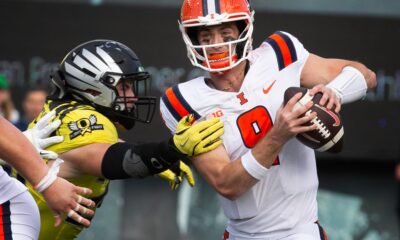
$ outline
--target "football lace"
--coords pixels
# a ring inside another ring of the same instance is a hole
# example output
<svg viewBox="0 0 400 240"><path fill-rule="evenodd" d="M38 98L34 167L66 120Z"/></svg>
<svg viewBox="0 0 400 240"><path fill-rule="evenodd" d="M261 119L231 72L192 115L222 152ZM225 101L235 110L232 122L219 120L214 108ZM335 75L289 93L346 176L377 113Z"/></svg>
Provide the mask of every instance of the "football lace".
<svg viewBox="0 0 400 240"><path fill-rule="evenodd" d="M323 138L327 139L330 135L331 134L329 130L324 124L318 117L314 117L310 122L316 125L318 130L318 134L319 132ZM310 110L306 112L306 116L307 115L311 114L311 110Z"/></svg>

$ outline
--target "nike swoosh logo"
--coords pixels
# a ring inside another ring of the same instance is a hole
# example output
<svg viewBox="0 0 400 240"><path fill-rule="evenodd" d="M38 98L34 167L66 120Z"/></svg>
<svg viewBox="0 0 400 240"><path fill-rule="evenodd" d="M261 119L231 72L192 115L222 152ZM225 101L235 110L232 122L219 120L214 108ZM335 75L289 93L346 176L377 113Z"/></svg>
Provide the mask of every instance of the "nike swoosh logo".
<svg viewBox="0 0 400 240"><path fill-rule="evenodd" d="M317 104L315 105L320 108L320 109L324 111L328 114L334 119L335 123L334 122L333 126L336 127L340 125L340 120L338 116L334 113L328 109L324 107Z"/></svg>
<svg viewBox="0 0 400 240"><path fill-rule="evenodd" d="M263 88L263 92L264 94L268 94L275 83L276 81L275 79L267 88Z"/></svg>
<svg viewBox="0 0 400 240"><path fill-rule="evenodd" d="M339 126L340 124L340 120L338 116L332 112L328 110L328 112L327 110L328 114L330 114L335 121L336 122L332 125L335 127Z"/></svg>
<svg viewBox="0 0 400 240"><path fill-rule="evenodd" d="M182 148L183 147L184 147L187 142L188 142L189 138L185 138L187 139L182 143L180 144Z"/></svg>

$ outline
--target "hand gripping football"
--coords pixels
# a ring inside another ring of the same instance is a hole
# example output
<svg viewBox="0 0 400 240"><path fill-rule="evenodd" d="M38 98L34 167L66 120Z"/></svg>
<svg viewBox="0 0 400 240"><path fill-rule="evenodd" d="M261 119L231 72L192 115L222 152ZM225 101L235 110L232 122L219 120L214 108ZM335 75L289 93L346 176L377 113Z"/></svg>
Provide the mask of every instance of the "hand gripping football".
<svg viewBox="0 0 400 240"><path fill-rule="evenodd" d="M302 97L296 104L294 108L295 109L304 105L311 100L313 101L313 106L304 114L309 114L312 112L316 112L318 116L305 125L317 124L317 129L296 135L296 138L307 146L318 151L323 152L327 151L336 153L342 151L344 131L341 119L339 114L324 107L325 106L318 105L322 96L322 93L318 93L313 96L309 96L307 88L297 87L290 87L285 91L284 98L284 104L286 104L293 96L299 92L303 93ZM336 108L334 105L332 109Z"/></svg>

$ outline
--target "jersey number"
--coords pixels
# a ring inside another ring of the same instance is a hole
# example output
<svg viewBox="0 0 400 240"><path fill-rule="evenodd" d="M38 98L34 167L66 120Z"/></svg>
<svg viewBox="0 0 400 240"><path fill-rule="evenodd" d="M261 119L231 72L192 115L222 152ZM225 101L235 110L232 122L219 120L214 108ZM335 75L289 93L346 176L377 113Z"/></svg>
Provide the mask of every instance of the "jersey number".
<svg viewBox="0 0 400 240"><path fill-rule="evenodd" d="M248 148L253 148L256 144L272 127L272 121L268 111L265 107L261 106L257 106L252 109L240 115L237 119L237 125L239 129L244 145ZM273 165L279 165L279 161L278 157L274 161Z"/></svg>

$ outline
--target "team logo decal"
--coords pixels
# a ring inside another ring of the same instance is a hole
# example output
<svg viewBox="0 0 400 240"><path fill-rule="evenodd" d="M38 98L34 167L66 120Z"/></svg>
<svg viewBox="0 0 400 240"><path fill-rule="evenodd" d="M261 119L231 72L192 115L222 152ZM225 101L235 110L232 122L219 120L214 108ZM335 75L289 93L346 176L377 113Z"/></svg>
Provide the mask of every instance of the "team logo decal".
<svg viewBox="0 0 400 240"><path fill-rule="evenodd" d="M68 123L68 126L71 131L72 129L72 133L70 135L70 139L74 139L76 137L80 135L82 136L87 133L91 133L93 131L98 130L102 130L104 129L102 124L97 124L97 120L96 116L93 114L88 118L83 118L76 121L72 121Z"/></svg>
<svg viewBox="0 0 400 240"><path fill-rule="evenodd" d="M244 94L244 92L241 92L236 96L239 100L241 105L242 105L248 102L248 98L247 100Z"/></svg>

